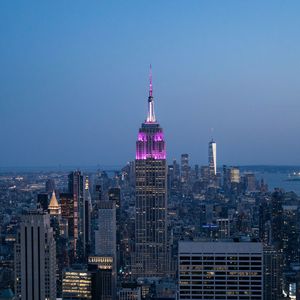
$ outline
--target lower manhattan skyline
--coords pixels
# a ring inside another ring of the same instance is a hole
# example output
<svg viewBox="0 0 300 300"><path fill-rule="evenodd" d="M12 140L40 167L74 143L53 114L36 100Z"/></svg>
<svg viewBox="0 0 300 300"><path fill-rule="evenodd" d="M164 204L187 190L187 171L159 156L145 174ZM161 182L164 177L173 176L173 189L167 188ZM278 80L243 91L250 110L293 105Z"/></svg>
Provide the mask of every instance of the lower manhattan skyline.
<svg viewBox="0 0 300 300"><path fill-rule="evenodd" d="M153 64L153 80L159 119L165 131L165 136L168 143L168 161L178 158L181 153L189 153L192 163L205 163L207 159L207 142L213 137L218 145L218 164L239 165L300 165L299 157L300 143L297 138L298 129L299 89L299 62L297 58L300 48L298 11L300 6L296 1L270 3L231 1L224 3L214 3L191 1L187 4L178 2L138 3L126 4L117 2L107 3L90 2L87 6L78 2L49 4L32 1L30 5L14 2L4 2L0 4L0 22L3 29L0 51L0 61L2 68L0 75L0 133L3 139L0 162L1 167L86 166L106 165L119 166L134 158L135 131L147 109L143 100L147 87L148 65Z"/></svg>

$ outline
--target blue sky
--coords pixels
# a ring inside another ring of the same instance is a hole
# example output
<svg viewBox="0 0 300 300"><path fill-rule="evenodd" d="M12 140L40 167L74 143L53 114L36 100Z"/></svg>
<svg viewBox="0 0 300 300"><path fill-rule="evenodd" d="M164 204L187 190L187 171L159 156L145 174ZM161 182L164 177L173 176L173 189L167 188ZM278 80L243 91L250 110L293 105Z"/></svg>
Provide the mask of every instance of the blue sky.
<svg viewBox="0 0 300 300"><path fill-rule="evenodd" d="M146 118L149 63L153 68L153 82L157 118L165 130L169 161L183 153L190 153L192 163L207 163L207 145L213 128L218 147L218 162L228 164L300 164L300 141L299 137L300 121L300 1L198 1L129 1L0 1L0 125L1 145L0 166L97 165L121 165L135 158L135 142L139 126Z"/></svg>

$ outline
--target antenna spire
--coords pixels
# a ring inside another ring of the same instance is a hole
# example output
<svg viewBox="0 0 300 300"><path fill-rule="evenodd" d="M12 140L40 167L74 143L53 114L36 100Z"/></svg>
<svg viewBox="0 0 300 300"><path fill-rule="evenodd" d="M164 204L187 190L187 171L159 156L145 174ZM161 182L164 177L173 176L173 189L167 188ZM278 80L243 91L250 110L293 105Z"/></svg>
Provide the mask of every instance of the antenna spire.
<svg viewBox="0 0 300 300"><path fill-rule="evenodd" d="M152 79L152 65L150 64L149 79L149 97L152 97L153 96L153 92Z"/></svg>
<svg viewBox="0 0 300 300"><path fill-rule="evenodd" d="M156 121L154 110L154 103L153 94L152 77L152 66L150 63L149 80L149 89L148 106L148 113L146 122L149 123L155 123Z"/></svg>

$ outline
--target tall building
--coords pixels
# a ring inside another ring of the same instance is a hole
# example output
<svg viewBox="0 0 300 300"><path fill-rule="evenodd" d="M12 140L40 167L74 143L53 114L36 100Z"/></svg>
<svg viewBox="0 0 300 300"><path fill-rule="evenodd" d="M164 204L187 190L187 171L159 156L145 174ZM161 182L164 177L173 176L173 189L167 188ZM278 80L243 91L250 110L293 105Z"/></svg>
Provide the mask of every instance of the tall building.
<svg viewBox="0 0 300 300"><path fill-rule="evenodd" d="M89 181L88 176L85 176L84 180L85 180L84 190L83 201L83 208L82 221L81 219L82 225L82 246L83 258L87 258L90 252L91 242L91 221L92 205L90 192L89 187Z"/></svg>
<svg viewBox="0 0 300 300"><path fill-rule="evenodd" d="M136 199L135 206L136 210L135 223L135 256L133 261L132 272L135 277L142 277L163 276L167 271L167 251L166 238L167 232L166 228L167 192L167 178L166 151L163 130L157 122L154 113L154 100L152 90L152 77L150 73L150 87L148 101L148 113L146 121L142 124L138 134L138 139L136 143L136 149L135 172L136 180L135 187Z"/></svg>
<svg viewBox="0 0 300 300"><path fill-rule="evenodd" d="M255 174L250 172L246 172L245 174L244 172L244 186L245 190L249 192L253 192L257 190L257 184Z"/></svg>
<svg viewBox="0 0 300 300"><path fill-rule="evenodd" d="M281 299L280 277L281 277L280 263L281 261L281 254L280 252L275 250L272 246L265 246L264 249L264 289L263 287L264 295L264 300L274 300Z"/></svg>
<svg viewBox="0 0 300 300"><path fill-rule="evenodd" d="M116 210L116 217L117 223L119 222L121 217L120 212L121 214L121 207L120 209L121 203L121 192L120 188L116 187L112 188L111 187L108 191L109 201L113 201L115 202Z"/></svg>
<svg viewBox="0 0 300 300"><path fill-rule="evenodd" d="M63 300L70 300L79 299L81 300L92 299L92 282L91 275L83 265L74 265L73 268L69 268L64 271L63 277L62 290Z"/></svg>
<svg viewBox="0 0 300 300"><path fill-rule="evenodd" d="M179 242L179 300L184 299L234 299L263 300L263 248L261 243L241 242Z"/></svg>
<svg viewBox="0 0 300 300"><path fill-rule="evenodd" d="M215 141L212 139L209 143L208 153L209 161L209 168L210 176L216 176L217 174L217 169L216 154L217 156L216 149L217 151L216 146L217 146Z"/></svg>
<svg viewBox="0 0 300 300"><path fill-rule="evenodd" d="M116 274L114 270L114 264L113 257L109 256L90 256L88 259L88 269L91 275L92 283L92 300L116 300Z"/></svg>
<svg viewBox="0 0 300 300"><path fill-rule="evenodd" d="M181 157L181 179L182 183L187 183L189 179L190 172L189 159L189 155L187 154L182 154Z"/></svg>
<svg viewBox="0 0 300 300"><path fill-rule="evenodd" d="M116 266L118 271L123 263L121 257L121 225L122 227L121 220L121 192L120 188L116 187L113 188L110 188L108 191L109 201L111 201L115 203L115 208L116 214L115 219L116 217L116 253L117 257L116 258L117 266Z"/></svg>
<svg viewBox="0 0 300 300"><path fill-rule="evenodd" d="M18 298L24 300L36 300L43 299L56 300L56 245L53 235L53 231L50 225L50 219L49 215L38 211L34 211L22 216L20 229L15 247L15 293Z"/></svg>
<svg viewBox="0 0 300 300"><path fill-rule="evenodd" d="M89 190L89 181L88 177L83 175L80 171L74 171L69 174L68 179L68 193L72 195L73 201L72 205L73 215L69 217L72 218L72 233L73 241L74 257L77 261L81 262L85 261L88 255L91 241L91 233L90 235L91 227L91 198Z"/></svg>
<svg viewBox="0 0 300 300"><path fill-rule="evenodd" d="M97 272L93 274L93 295L97 295L100 297L94 299L102 299L108 300L115 299L115 295L117 262L117 247L116 240L117 236L116 231L117 230L116 223L116 202L112 200L105 201L99 202L98 215L98 228L95 232L95 256L89 257L89 265L91 268L93 264L96 268Z"/></svg>
<svg viewBox="0 0 300 300"><path fill-rule="evenodd" d="M110 256L114 258L114 262L116 259L116 206L114 201L101 201L99 205L98 214L98 230L95 231L95 254L101 256Z"/></svg>
<svg viewBox="0 0 300 300"><path fill-rule="evenodd" d="M69 238L70 239L74 239L74 203L73 194L67 193L60 193L61 205L61 214L64 219L67 220L67 227L68 231L67 234Z"/></svg>
<svg viewBox="0 0 300 300"><path fill-rule="evenodd" d="M278 251L283 249L284 241L283 229L284 227L284 213L283 208L284 196L282 191L277 189L272 195L271 204L271 229L272 243Z"/></svg>
<svg viewBox="0 0 300 300"><path fill-rule="evenodd" d="M82 255L82 237L83 231L82 224L81 220L83 219L83 176L80 171L74 171L69 174L68 179L68 192L73 195L73 241L74 257L77 258Z"/></svg>

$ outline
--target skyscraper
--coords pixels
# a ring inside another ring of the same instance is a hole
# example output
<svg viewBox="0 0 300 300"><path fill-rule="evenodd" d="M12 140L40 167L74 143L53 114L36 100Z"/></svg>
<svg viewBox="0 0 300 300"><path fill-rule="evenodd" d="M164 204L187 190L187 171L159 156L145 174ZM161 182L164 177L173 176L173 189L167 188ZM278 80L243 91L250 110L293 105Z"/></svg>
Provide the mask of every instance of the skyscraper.
<svg viewBox="0 0 300 300"><path fill-rule="evenodd" d="M88 259L88 269L91 275L92 281L92 300L116 300L116 274L114 270L114 264L113 257L109 256L90 256Z"/></svg>
<svg viewBox="0 0 300 300"><path fill-rule="evenodd" d="M74 257L77 258L81 255L80 251L81 245L80 236L80 232L82 232L82 228L80 228L80 217L82 217L82 214L83 210L81 209L83 201L83 177L80 171L74 171L76 172L71 172L68 177L68 187L69 193L73 195L73 241Z"/></svg>
<svg viewBox="0 0 300 300"><path fill-rule="evenodd" d="M98 230L95 231L95 254L97 255L112 256L115 262L116 258L116 206L114 201L101 201L100 206L98 210Z"/></svg>
<svg viewBox="0 0 300 300"><path fill-rule="evenodd" d="M189 155L187 154L182 154L181 157L181 179L182 183L187 183L189 179L190 168L189 163Z"/></svg>
<svg viewBox="0 0 300 300"><path fill-rule="evenodd" d="M234 299L263 300L263 248L261 243L249 242L179 242L179 299Z"/></svg>
<svg viewBox="0 0 300 300"><path fill-rule="evenodd" d="M73 268L68 268L64 270L63 278L62 289L63 300L72 300L77 299L81 300L86 299L92 299L92 280L90 272L87 270L85 265L73 265Z"/></svg>
<svg viewBox="0 0 300 300"><path fill-rule="evenodd" d="M121 192L120 188L116 187L112 188L111 187L108 191L109 201L111 201L115 203L116 217L116 246L117 260L116 258L117 263L117 267L118 271L121 265L122 265L121 254Z"/></svg>
<svg viewBox="0 0 300 300"><path fill-rule="evenodd" d="M134 276L141 277L163 276L167 272L166 221L167 197L166 151L163 130L157 122L155 117L154 108L154 101L152 87L152 76L150 72L150 85L148 101L148 113L147 118L139 130L138 137L136 144L136 152L135 169L136 181L135 185L136 199L135 205L136 209L135 226L135 256L132 271Z"/></svg>
<svg viewBox="0 0 300 300"><path fill-rule="evenodd" d="M82 216L83 216L81 221L82 223L82 237L83 243L82 241L83 249L83 257L86 258L88 257L90 251L91 241L91 216L92 208L91 197L89 189L89 181L88 176L85 176L84 194L83 197L83 212Z"/></svg>
<svg viewBox="0 0 300 300"><path fill-rule="evenodd" d="M75 171L70 173L68 177L68 181L69 193L73 195L73 225L74 253L74 257L79 261L84 261L88 255L90 242L90 223L91 203L91 199L89 189L89 181L87 176L83 176L80 171Z"/></svg>
<svg viewBox="0 0 300 300"><path fill-rule="evenodd" d="M109 201L113 201L115 202L116 210L116 217L117 223L120 222L121 215L120 217L121 209L120 210L121 202L121 192L120 188L116 187L108 189L108 193Z"/></svg>
<svg viewBox="0 0 300 300"><path fill-rule="evenodd" d="M216 142L212 139L209 143L208 153L209 161L209 170L210 176L216 176L217 172L217 168L216 157L217 153L216 152Z"/></svg>
<svg viewBox="0 0 300 300"><path fill-rule="evenodd" d="M69 193L60 193L61 205L61 214L62 216L67 222L68 233L67 234L70 239L74 240L74 202L73 195ZM72 240L72 245L73 243L73 241Z"/></svg>
<svg viewBox="0 0 300 300"><path fill-rule="evenodd" d="M53 231L50 225L50 219L49 215L38 211L30 212L22 216L20 230L15 247L15 295L23 300L36 300L43 299L56 300L56 245L53 235Z"/></svg>
<svg viewBox="0 0 300 300"><path fill-rule="evenodd" d="M98 230L95 231L95 252L96 256L89 257L89 264L95 263L97 271L93 276L95 281L94 286L101 290L100 292L93 291L94 294L99 294L99 298L104 300L115 299L117 257L116 234L116 203L112 200L107 201L102 201L99 203L98 214Z"/></svg>
<svg viewBox="0 0 300 300"><path fill-rule="evenodd" d="M280 299L281 290L280 285L280 270L281 252L275 250L274 247L270 246L265 246L264 249L264 290L263 288L264 296L264 300L275 300Z"/></svg>

